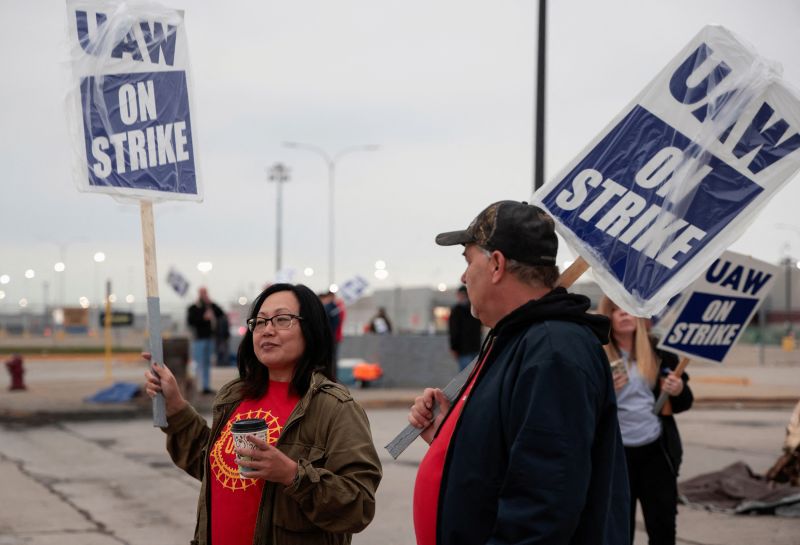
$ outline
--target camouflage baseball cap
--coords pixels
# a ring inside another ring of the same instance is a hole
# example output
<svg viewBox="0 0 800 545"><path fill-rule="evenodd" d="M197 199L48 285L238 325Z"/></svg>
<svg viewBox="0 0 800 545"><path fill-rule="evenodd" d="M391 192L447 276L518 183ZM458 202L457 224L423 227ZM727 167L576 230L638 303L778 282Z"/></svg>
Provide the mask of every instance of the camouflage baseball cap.
<svg viewBox="0 0 800 545"><path fill-rule="evenodd" d="M493 203L481 212L465 230L442 233L436 237L436 244L444 246L473 243L491 251L498 250L506 257L528 265L541 266L555 266L558 243L554 228L554 221L548 214L538 207L522 202L506 200Z"/></svg>

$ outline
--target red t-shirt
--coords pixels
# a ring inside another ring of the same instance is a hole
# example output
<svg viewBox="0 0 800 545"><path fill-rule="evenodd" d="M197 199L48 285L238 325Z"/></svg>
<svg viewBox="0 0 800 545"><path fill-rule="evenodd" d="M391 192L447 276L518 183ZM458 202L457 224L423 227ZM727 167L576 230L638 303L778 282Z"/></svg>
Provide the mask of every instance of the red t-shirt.
<svg viewBox="0 0 800 545"><path fill-rule="evenodd" d="M417 545L436 545L436 529L438 510L438 503L445 459L456 424L480 370L488 355L488 351L478 367L474 370L467 386L463 393L451 410L451 415L446 419L419 466L415 485L413 503L413 515Z"/></svg>
<svg viewBox="0 0 800 545"><path fill-rule="evenodd" d="M211 543L230 545L251 545L264 483L261 479L241 479L235 459L234 445L231 433L232 422L245 419L262 418L268 423L267 442L272 445L276 442L288 418L299 400L299 396L289 391L289 382L270 381L267 393L259 399L244 399L232 414L209 453L211 505Z"/></svg>

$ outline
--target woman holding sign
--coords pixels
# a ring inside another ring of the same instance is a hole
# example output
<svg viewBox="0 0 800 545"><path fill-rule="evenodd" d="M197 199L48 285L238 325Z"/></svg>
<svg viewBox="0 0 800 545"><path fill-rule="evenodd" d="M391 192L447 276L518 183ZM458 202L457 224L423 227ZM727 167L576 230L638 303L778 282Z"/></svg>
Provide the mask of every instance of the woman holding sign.
<svg viewBox="0 0 800 545"><path fill-rule="evenodd" d="M332 381L332 337L324 309L314 292L302 285L274 284L262 292L253 304L238 354L239 377L221 388L213 402L211 427L184 399L170 370L154 365L146 374L148 396L161 392L165 398L167 421L167 448L175 464L202 482L194 543L220 545L350 543L352 534L365 528L374 517L375 493L381 477L381 466L373 443L366 414L343 386Z"/></svg>
<svg viewBox="0 0 800 545"><path fill-rule="evenodd" d="M682 445L676 424L672 414L684 411L691 407L693 398L685 372L679 377L672 372L678 364L678 358L673 354L656 350L647 332L644 320L637 320L604 295L597 310L611 320L610 342L605 346L612 369L617 396L618 416L627 462L631 495L631 543L633 543L637 499L641 504L650 545L675 545L676 534L677 492L677 477L682 457ZM669 401L658 415L654 415L654 404L662 391L669 393Z"/></svg>

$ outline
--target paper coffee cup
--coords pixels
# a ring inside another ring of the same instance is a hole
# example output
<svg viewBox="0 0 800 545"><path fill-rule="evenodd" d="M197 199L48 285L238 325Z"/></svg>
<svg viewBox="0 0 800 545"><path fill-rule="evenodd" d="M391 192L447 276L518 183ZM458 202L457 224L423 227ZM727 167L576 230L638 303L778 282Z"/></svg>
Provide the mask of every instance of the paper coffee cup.
<svg viewBox="0 0 800 545"><path fill-rule="evenodd" d="M624 360L620 358L615 360L610 363L612 374L615 378L618 375L627 375L627 371Z"/></svg>
<svg viewBox="0 0 800 545"><path fill-rule="evenodd" d="M240 448L258 448L254 444L247 440L247 435L252 435L266 441L268 428L266 421L263 419L245 419L234 422L231 428L231 432L235 447ZM240 472L249 470L245 465L239 464L240 477L247 478ZM252 458L240 455L237 458L241 461L246 461Z"/></svg>

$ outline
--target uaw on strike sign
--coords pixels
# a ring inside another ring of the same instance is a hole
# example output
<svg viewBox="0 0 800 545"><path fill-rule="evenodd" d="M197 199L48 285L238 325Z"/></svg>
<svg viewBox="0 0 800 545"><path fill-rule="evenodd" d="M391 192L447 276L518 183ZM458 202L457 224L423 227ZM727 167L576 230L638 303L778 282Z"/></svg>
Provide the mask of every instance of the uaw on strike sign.
<svg viewBox="0 0 800 545"><path fill-rule="evenodd" d="M152 200L202 200L196 168L191 107L188 51L182 12L149 3L67 0L67 7L73 74L76 80L73 87L71 125L75 145L76 179L81 190Z"/></svg>
<svg viewBox="0 0 800 545"><path fill-rule="evenodd" d="M558 231L591 266L603 290L622 307L635 315L649 316L659 311L673 295L686 287L739 236L756 212L800 169L800 99L780 80L779 67L765 62L723 27L705 27L589 146L551 181L534 195L534 200L554 217Z"/></svg>
<svg viewBox="0 0 800 545"><path fill-rule="evenodd" d="M732 252L725 252L695 281L682 297L675 310L659 324L662 334L659 347L692 359L721 363L739 338L760 304L772 288L778 271L778 267Z"/></svg>

